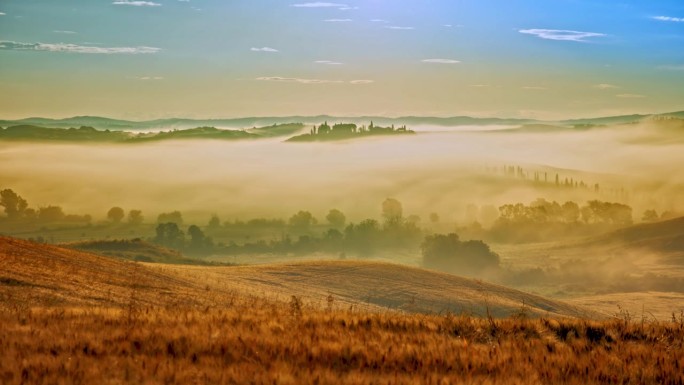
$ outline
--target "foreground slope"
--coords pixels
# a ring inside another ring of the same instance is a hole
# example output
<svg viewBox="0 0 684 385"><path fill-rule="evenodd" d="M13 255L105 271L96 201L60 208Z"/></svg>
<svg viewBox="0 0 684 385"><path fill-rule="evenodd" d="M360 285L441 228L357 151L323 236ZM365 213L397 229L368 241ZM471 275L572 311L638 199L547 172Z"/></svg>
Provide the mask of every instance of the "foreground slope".
<svg viewBox="0 0 684 385"><path fill-rule="evenodd" d="M0 302L19 305L41 306L121 306L134 302L141 305L174 305L181 304L192 305L202 303L202 290L198 285L138 264L114 259L83 252L6 237L0 237Z"/></svg>
<svg viewBox="0 0 684 385"><path fill-rule="evenodd" d="M264 297L287 300L294 294L306 302L326 306L329 298L332 303L347 307L352 305L366 309L396 309L410 312L445 313L466 313L485 317L489 311L492 316L503 317L518 313L522 310L529 315L544 315L594 318L599 315L581 308L501 286L433 271L400 265L374 262L346 261L331 261L232 267L219 267L171 266L165 267L165 271L174 271L184 279L208 282L222 282L237 292L258 294Z"/></svg>
<svg viewBox="0 0 684 385"><path fill-rule="evenodd" d="M0 236L0 293L4 302L28 304L32 306L57 305L80 306L125 306L133 302L144 306L159 305L222 305L235 296L256 297L288 303L294 295L306 306L317 308L333 307L342 309L353 308L372 311L397 310L412 312L447 312L479 315L508 316L523 311L529 315L540 315L574 317L598 317L595 313L570 305L500 286L432 271L391 264L351 261L234 267L220 267L142 264L118 260L78 251Z"/></svg>

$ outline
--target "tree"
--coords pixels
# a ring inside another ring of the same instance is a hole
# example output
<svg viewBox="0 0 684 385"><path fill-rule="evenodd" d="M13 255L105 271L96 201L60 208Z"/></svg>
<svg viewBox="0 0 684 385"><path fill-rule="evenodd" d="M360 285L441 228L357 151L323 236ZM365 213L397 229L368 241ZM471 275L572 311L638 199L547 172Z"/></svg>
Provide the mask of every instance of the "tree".
<svg viewBox="0 0 684 385"><path fill-rule="evenodd" d="M346 222L346 216L340 211L336 209L331 209L333 210L330 210L326 217L326 219L330 225L334 228L343 228Z"/></svg>
<svg viewBox="0 0 684 385"><path fill-rule="evenodd" d="M123 218L124 218L125 214L124 210L120 207L112 207L107 213L107 218L111 221L115 223L120 223Z"/></svg>
<svg viewBox="0 0 684 385"><path fill-rule="evenodd" d="M183 249L185 242L185 236L183 232L176 223L173 222L159 223L155 230L156 232L155 243L168 247L176 249Z"/></svg>
<svg viewBox="0 0 684 385"><path fill-rule="evenodd" d="M0 191L0 206L3 206L6 214L8 218L13 219L19 218L22 216L28 205L26 200L21 197L12 190L10 189L7 189Z"/></svg>
<svg viewBox="0 0 684 385"><path fill-rule="evenodd" d="M569 201L562 204L562 214L563 220L567 223L574 223L578 221L580 217L580 209L576 202Z"/></svg>
<svg viewBox="0 0 684 385"><path fill-rule="evenodd" d="M128 223L132 225L137 225L135 226L142 224L144 218L141 210L130 210L128 216Z"/></svg>
<svg viewBox="0 0 684 385"><path fill-rule="evenodd" d="M315 225L317 221L310 212L306 211L300 211L293 215L289 220L290 226L301 229L305 230L309 228L310 226Z"/></svg>
<svg viewBox="0 0 684 385"><path fill-rule="evenodd" d="M190 237L190 242L189 247L190 251L197 253L204 253L208 251L210 252L213 246L213 242L211 238L205 236L203 232L199 227L195 225L190 225L187 232Z"/></svg>
<svg viewBox="0 0 684 385"><path fill-rule="evenodd" d="M434 212L432 212L429 217L431 222L431 223L435 224L439 222L440 220L440 218L438 214Z"/></svg>
<svg viewBox="0 0 684 385"><path fill-rule="evenodd" d="M220 220L218 216L213 214L209 222L208 223L208 227L214 229L219 227L220 225Z"/></svg>
<svg viewBox="0 0 684 385"><path fill-rule="evenodd" d="M183 220L182 215L179 211L172 211L174 212L166 213L162 213L158 215L157 223L168 223L170 222L178 225L182 225L183 224Z"/></svg>
<svg viewBox="0 0 684 385"><path fill-rule="evenodd" d="M48 206L39 208L38 215L38 220L46 222L54 222L63 220L66 216L63 210L60 206Z"/></svg>
<svg viewBox="0 0 684 385"><path fill-rule="evenodd" d="M426 267L439 269L459 274L476 274L499 268L500 257L495 253L491 251L488 245L481 241L461 241L457 234L453 233L447 235L439 234L426 236L421 246L421 250L423 257L423 262Z"/></svg>
<svg viewBox="0 0 684 385"><path fill-rule="evenodd" d="M397 224L400 223L403 217L403 208L401 203L397 200L393 198L387 198L382 205L382 215L387 225Z"/></svg>
<svg viewBox="0 0 684 385"><path fill-rule="evenodd" d="M656 211L657 210L650 209L652 210L647 210L643 213L642 220L642 221L647 222L653 222L658 221L659 217Z"/></svg>

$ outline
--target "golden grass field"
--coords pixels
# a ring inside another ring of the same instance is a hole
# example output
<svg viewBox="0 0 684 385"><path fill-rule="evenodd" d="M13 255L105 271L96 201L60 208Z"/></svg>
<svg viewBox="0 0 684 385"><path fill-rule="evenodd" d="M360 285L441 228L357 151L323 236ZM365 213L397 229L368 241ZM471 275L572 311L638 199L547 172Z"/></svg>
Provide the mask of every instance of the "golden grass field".
<svg viewBox="0 0 684 385"><path fill-rule="evenodd" d="M374 263L316 263L253 267L195 267L143 265L9 238L0 239L0 384L451 384L684 384L684 317L681 313L668 322L617 318L585 319L579 308L502 287L428 271ZM435 303L420 303L439 299L439 288L456 299L479 302L487 291L483 317L476 317L476 305L459 315L449 312L426 314ZM363 303L364 293L355 296L353 288L371 284L382 270L390 277L376 284L374 297ZM417 298L388 306L386 298ZM272 283L291 285L266 290ZM321 275L327 271L337 272L337 276ZM525 307L515 303L524 297ZM397 291L413 287L408 294Z"/></svg>

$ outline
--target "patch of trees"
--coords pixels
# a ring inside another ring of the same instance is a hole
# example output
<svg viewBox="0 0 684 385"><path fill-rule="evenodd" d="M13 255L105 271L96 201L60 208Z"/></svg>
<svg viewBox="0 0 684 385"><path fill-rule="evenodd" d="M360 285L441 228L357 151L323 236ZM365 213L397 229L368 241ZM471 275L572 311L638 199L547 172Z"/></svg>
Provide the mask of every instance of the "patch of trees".
<svg viewBox="0 0 684 385"><path fill-rule="evenodd" d="M290 138L288 141L315 141L338 140L364 136L379 135L414 134L414 131L407 129L405 125L397 128L393 125L387 127L375 126L372 121L368 126L358 126L352 123L340 123L330 126L327 121L319 126L314 125L309 134L304 134Z"/></svg>
<svg viewBox="0 0 684 385"><path fill-rule="evenodd" d="M60 206L49 205L36 209L29 207L27 200L23 198L11 189L4 189L0 191L0 204L6 216L4 219L10 222L29 222L52 223L56 222L79 223L90 223L93 218L89 215L82 215L66 214Z"/></svg>
<svg viewBox="0 0 684 385"><path fill-rule="evenodd" d="M460 275L480 275L484 273L497 271L499 267L500 259L498 255L491 250L489 246L480 240L461 241L458 235L454 233L448 234L436 234L426 236L421 245L421 250L423 258L423 263L425 267L441 270Z"/></svg>
<svg viewBox="0 0 684 385"><path fill-rule="evenodd" d="M346 217L340 210L332 209L326 216L326 220L329 227L323 234L315 235L308 231L318 222L309 211L299 211L290 218L286 227L283 222L278 222L284 229L289 228L291 233L299 234L295 239L289 234L285 234L277 239L248 242L241 245L233 242L220 248L222 252L228 254L289 253L303 254L316 252L351 253L362 256L369 256L382 251L417 247L422 237L422 231L417 225L415 218L403 216L403 209L401 204L397 199L389 198L383 201L381 213L383 220L368 219L355 223L346 224Z"/></svg>
<svg viewBox="0 0 684 385"><path fill-rule="evenodd" d="M155 230L156 236L151 240L157 244L169 248L181 251L191 255L206 255L211 254L214 250L214 246L213 239L205 235L203 231L196 225L190 225L185 233L176 222L167 222L158 224Z"/></svg>
<svg viewBox="0 0 684 385"><path fill-rule="evenodd" d="M526 242L546 240L550 237L556 237L560 234L573 234L600 229L604 230L628 226L633 223L631 207L625 204L593 200L580 207L577 203L570 201L561 204L555 201L549 201L540 198L527 205L521 203L504 205L499 208L500 215L488 233L489 238L499 241Z"/></svg>

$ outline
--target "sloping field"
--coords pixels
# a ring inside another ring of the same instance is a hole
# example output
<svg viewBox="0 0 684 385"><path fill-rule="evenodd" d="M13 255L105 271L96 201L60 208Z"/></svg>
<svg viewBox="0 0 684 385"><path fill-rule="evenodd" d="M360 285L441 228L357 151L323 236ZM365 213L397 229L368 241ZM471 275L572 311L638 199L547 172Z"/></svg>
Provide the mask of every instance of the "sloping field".
<svg viewBox="0 0 684 385"><path fill-rule="evenodd" d="M524 312L529 315L580 317L597 317L597 313L561 302L482 282L427 270L383 263L349 261L341 262L311 262L292 264L234 267L217 267L141 264L117 260L87 253L0 236L0 293L2 302L35 306L125 306L132 303L137 305L182 306L225 305L235 296L254 297L287 302L295 295L304 307L351 309L378 311L394 310L437 313L441 312L464 313L482 316L489 314L500 317Z"/></svg>
<svg viewBox="0 0 684 385"><path fill-rule="evenodd" d="M303 302L322 306L349 307L354 306L370 310L380 308L386 308L414 312L445 313L466 313L480 316L491 315L499 317L517 314L523 311L529 315L545 316L598 317L598 314L578 307L505 287L433 271L398 265L374 262L344 261L328 261L250 266L228 267L164 266L164 271L173 272L186 280L205 282L209 285L226 285L235 292L289 301L292 295L299 297Z"/></svg>
<svg viewBox="0 0 684 385"><path fill-rule="evenodd" d="M35 306L120 306L134 302L140 305L165 305L183 304L192 305L201 303L204 296L198 285L138 264L95 255L88 253L6 237L0 237L0 301L11 304Z"/></svg>
<svg viewBox="0 0 684 385"><path fill-rule="evenodd" d="M651 321L655 320L666 321L672 320L673 316L677 319L684 316L684 293L662 292L639 292L635 293L618 293L598 295L576 298L567 301L584 307L598 311L606 312L619 318L642 321L641 320Z"/></svg>

